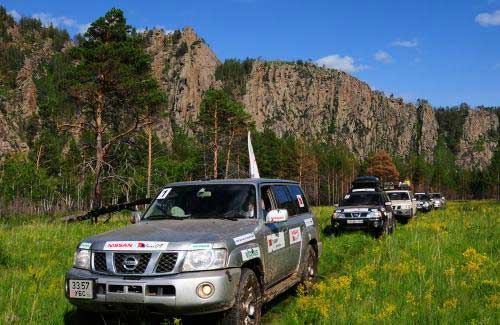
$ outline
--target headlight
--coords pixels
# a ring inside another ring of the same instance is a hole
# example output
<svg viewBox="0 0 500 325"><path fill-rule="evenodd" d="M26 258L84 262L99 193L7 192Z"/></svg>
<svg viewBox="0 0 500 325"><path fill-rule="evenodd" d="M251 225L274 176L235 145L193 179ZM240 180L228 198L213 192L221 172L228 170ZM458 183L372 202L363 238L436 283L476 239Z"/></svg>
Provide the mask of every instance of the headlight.
<svg viewBox="0 0 500 325"><path fill-rule="evenodd" d="M333 218L337 218L342 217L342 212L338 212L336 210L333 215Z"/></svg>
<svg viewBox="0 0 500 325"><path fill-rule="evenodd" d="M382 216L381 212L379 211L370 211L372 212L368 213L367 217L370 218L381 218Z"/></svg>
<svg viewBox="0 0 500 325"><path fill-rule="evenodd" d="M224 249L215 249L211 250L199 250L189 251L186 256L184 261L182 271L189 271L206 270L223 268L225 266L227 255L227 251Z"/></svg>
<svg viewBox="0 0 500 325"><path fill-rule="evenodd" d="M74 257L74 264L73 262L74 267L83 269L90 270L90 250L84 249L79 249L75 252Z"/></svg>
<svg viewBox="0 0 500 325"><path fill-rule="evenodd" d="M429 203L428 202L424 202L423 205L424 206L429 206Z"/></svg>

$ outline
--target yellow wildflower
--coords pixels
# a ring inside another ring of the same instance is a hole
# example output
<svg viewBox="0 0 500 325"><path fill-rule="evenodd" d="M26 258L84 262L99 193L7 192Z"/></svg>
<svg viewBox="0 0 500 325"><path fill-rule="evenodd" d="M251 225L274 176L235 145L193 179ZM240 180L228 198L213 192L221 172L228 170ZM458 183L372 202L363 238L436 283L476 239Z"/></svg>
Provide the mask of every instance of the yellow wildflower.
<svg viewBox="0 0 500 325"><path fill-rule="evenodd" d="M380 320L384 319L390 316L395 312L396 308L397 307L393 304L387 304L379 313L375 315L375 319Z"/></svg>
<svg viewBox="0 0 500 325"><path fill-rule="evenodd" d="M409 304L413 304L414 306L416 302L415 299L414 294L413 296L412 292L408 291L406 295L406 302Z"/></svg>
<svg viewBox="0 0 500 325"><path fill-rule="evenodd" d="M451 268L446 269L444 272L445 275L449 277L454 276L455 274L455 268L453 267L449 267Z"/></svg>
<svg viewBox="0 0 500 325"><path fill-rule="evenodd" d="M456 307L458 302L458 299L456 298L451 298L453 299L449 299L443 302L443 308L448 309L452 309Z"/></svg>

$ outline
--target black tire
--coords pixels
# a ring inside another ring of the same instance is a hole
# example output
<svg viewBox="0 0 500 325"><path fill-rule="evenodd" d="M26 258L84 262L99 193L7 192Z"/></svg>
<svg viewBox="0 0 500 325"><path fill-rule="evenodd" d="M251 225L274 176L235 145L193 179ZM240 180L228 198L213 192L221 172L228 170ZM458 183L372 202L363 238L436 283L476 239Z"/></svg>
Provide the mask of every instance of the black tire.
<svg viewBox="0 0 500 325"><path fill-rule="evenodd" d="M315 281L317 274L317 270L318 258L316 252L310 244L307 249L307 256L305 256L305 263L301 276L300 284L305 285L307 286Z"/></svg>
<svg viewBox="0 0 500 325"><path fill-rule="evenodd" d="M252 270L243 267L239 285L234 306L222 315L221 324L260 324L261 316L261 289L258 278Z"/></svg>

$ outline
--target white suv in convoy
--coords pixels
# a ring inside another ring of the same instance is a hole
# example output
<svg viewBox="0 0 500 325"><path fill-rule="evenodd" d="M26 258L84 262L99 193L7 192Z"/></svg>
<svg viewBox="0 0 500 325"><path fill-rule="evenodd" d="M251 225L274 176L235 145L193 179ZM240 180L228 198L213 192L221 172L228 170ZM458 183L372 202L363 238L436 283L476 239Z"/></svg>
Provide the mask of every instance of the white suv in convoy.
<svg viewBox="0 0 500 325"><path fill-rule="evenodd" d="M398 221L405 222L412 218L416 215L417 211L416 201L413 197L412 192L405 190L391 190L386 192L392 203L392 207L396 218Z"/></svg>

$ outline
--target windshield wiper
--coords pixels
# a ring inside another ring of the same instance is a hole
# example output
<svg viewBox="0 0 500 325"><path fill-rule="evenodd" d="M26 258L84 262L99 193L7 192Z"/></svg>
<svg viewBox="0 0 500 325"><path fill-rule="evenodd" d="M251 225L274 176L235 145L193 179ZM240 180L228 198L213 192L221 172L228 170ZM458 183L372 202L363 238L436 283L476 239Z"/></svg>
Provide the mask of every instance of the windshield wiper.
<svg viewBox="0 0 500 325"><path fill-rule="evenodd" d="M188 218L188 216L184 217L177 216L165 214L160 214L156 215L149 216L145 219L143 220L155 220L168 219L183 220Z"/></svg>

